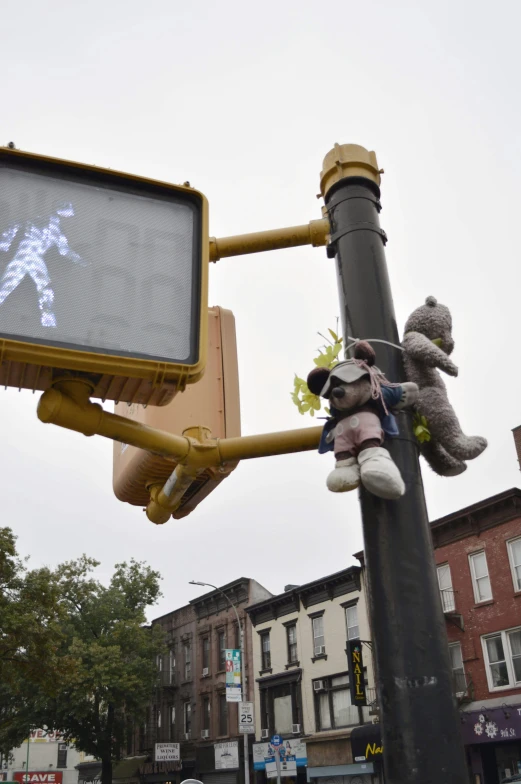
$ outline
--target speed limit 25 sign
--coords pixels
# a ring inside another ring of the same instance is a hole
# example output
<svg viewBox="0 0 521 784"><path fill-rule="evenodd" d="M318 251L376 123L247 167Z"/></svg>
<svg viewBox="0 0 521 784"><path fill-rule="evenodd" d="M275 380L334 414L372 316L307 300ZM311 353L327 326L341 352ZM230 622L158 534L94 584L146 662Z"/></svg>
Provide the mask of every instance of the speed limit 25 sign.
<svg viewBox="0 0 521 784"><path fill-rule="evenodd" d="M239 732L245 734L255 733L253 702L241 702L239 705Z"/></svg>

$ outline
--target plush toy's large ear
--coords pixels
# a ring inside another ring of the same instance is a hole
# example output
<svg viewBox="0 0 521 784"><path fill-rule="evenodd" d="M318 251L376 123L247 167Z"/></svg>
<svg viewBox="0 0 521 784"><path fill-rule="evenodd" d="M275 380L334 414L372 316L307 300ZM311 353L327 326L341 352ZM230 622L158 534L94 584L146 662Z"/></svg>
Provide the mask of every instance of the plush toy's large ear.
<svg viewBox="0 0 521 784"><path fill-rule="evenodd" d="M375 352L373 348L368 342L364 341L360 341L355 345L354 354L355 359L363 360L370 366L374 365L376 357Z"/></svg>
<svg viewBox="0 0 521 784"><path fill-rule="evenodd" d="M316 367L308 374L307 383L310 392L319 396L326 383L331 372L326 368Z"/></svg>

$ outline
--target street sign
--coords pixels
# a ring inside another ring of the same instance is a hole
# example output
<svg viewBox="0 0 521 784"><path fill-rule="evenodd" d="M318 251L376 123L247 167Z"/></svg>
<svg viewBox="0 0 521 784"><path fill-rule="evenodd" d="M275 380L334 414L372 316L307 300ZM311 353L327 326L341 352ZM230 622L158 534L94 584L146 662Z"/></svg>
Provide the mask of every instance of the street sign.
<svg viewBox="0 0 521 784"><path fill-rule="evenodd" d="M180 761L180 743L155 743L155 761L159 762Z"/></svg>
<svg viewBox="0 0 521 784"><path fill-rule="evenodd" d="M242 698L241 683L241 652L237 649L225 649L226 683L226 702L240 702Z"/></svg>
<svg viewBox="0 0 521 784"><path fill-rule="evenodd" d="M207 295L209 246L206 197L191 188L166 183L0 147L0 338L2 342L1 385L46 390L59 370L89 374L95 398L164 406L187 383L197 381L204 372L207 344Z"/></svg>
<svg viewBox="0 0 521 784"><path fill-rule="evenodd" d="M272 736L271 741L271 745L274 747L278 747L282 745L283 743L283 739L279 734L278 736L277 734Z"/></svg>
<svg viewBox="0 0 521 784"><path fill-rule="evenodd" d="M255 734L254 717L254 708L252 702L241 702L239 705L239 732L243 734Z"/></svg>

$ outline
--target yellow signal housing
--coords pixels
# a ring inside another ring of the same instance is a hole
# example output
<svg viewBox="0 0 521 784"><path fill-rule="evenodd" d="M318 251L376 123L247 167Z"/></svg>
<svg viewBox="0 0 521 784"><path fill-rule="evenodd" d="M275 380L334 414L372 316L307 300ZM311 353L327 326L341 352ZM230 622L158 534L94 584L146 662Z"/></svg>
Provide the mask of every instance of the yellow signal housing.
<svg viewBox="0 0 521 784"><path fill-rule="evenodd" d="M167 405L177 392L200 379L205 369L207 344L209 240L208 231L208 204L204 195L190 187L170 184L105 169L0 147L0 385L44 391L60 378L74 376L88 380L94 397L128 403L159 406Z"/></svg>
<svg viewBox="0 0 521 784"><path fill-rule="evenodd" d="M203 377L164 407L154 408L118 403L115 408L115 413L154 428L173 434L185 434L196 429L206 429L213 439L233 438L241 435L239 388L235 322L232 311L213 306L208 313L208 339L206 372ZM176 462L126 444L115 442L113 456L113 488L117 499L138 506L146 507L150 499L150 488L155 485L163 485L176 467ZM230 461L217 466L209 467L195 477L186 490L178 507L171 515L175 518L181 518L187 515L235 469L239 461Z"/></svg>

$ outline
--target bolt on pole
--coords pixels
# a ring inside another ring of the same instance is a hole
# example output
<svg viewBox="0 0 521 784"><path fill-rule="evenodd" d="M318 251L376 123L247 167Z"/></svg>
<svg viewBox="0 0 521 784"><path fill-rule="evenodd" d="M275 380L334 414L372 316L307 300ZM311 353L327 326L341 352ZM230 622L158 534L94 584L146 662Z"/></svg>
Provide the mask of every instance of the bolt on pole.
<svg viewBox="0 0 521 784"><path fill-rule="evenodd" d="M406 493L399 501L388 501L372 495L362 487L360 493L368 587L376 663L376 677L380 703L385 775L387 784L461 784L468 779L461 733L461 727L452 690L452 681L445 623L440 600L417 447L413 434L410 414L399 416L400 436L386 444L406 483ZM337 145L325 157L320 187L329 213L332 234L327 256L335 256L345 345L349 344L349 337L384 340L399 345L399 339L384 251L386 237L379 224L380 199L380 175L375 154L357 145ZM390 381L397 382L405 380L400 350L385 344L376 343L377 363Z"/></svg>

